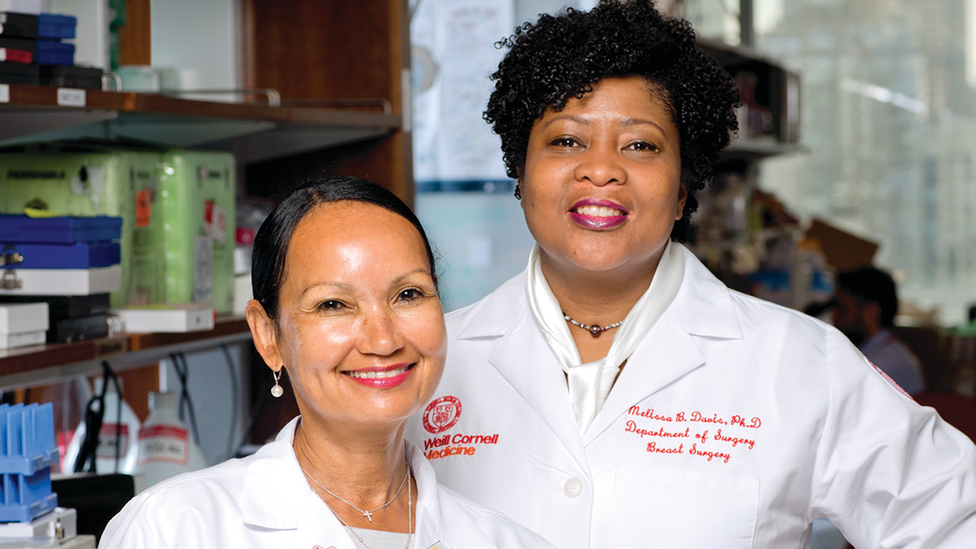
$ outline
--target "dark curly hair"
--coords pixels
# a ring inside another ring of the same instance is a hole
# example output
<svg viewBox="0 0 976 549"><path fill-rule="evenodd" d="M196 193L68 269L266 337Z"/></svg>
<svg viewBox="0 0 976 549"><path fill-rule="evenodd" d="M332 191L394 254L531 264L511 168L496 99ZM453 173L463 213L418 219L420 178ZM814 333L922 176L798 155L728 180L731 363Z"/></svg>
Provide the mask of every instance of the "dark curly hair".
<svg viewBox="0 0 976 549"><path fill-rule="evenodd" d="M510 49L491 78L496 84L483 117L500 137L508 176L517 179L519 171L524 168L530 132L535 121L541 118L549 107L560 112L571 97L580 98L592 90L592 84L606 77L638 75L650 82L668 106L680 135L681 181L688 193L682 218L675 223L670 238L680 242L687 237L691 216L699 204L694 194L712 179L712 166L721 150L728 145L731 133L738 129L734 108L739 105L739 93L731 76L712 58L696 47L694 31L688 22L663 16L655 8L651 0L605 0L591 11L583 12L570 8L558 16L543 14L536 24L526 23L516 29L511 37L499 41L497 47Z"/></svg>

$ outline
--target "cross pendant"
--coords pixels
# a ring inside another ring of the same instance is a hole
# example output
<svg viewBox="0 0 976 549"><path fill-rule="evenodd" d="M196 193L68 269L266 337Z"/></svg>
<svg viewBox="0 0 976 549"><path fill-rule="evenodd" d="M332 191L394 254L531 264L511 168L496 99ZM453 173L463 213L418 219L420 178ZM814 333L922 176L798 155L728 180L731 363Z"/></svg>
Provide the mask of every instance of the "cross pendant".
<svg viewBox="0 0 976 549"><path fill-rule="evenodd" d="M372 522L372 512L368 511L363 511L363 516L367 518L370 521L368 522Z"/></svg>

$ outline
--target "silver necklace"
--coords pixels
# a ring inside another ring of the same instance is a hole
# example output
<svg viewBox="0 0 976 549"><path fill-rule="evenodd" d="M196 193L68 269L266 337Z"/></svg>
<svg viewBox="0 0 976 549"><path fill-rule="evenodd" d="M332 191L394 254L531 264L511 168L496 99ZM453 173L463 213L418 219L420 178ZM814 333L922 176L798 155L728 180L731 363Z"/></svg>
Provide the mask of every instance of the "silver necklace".
<svg viewBox="0 0 976 549"><path fill-rule="evenodd" d="M602 332L621 326L624 321L620 321L603 327L596 325L585 325L571 318L563 312L564 319L574 325L588 331L594 337L598 337Z"/></svg>
<svg viewBox="0 0 976 549"><path fill-rule="evenodd" d="M324 491L333 497L349 505L361 513L372 523L372 514L377 511L386 507L392 503L400 494L410 475L409 466L407 466L407 471L401 484L397 491L392 498L382 505L372 510L365 510L361 509L349 501L334 493L320 483L306 470L299 464L300 467L304 474Z"/></svg>
<svg viewBox="0 0 976 549"><path fill-rule="evenodd" d="M405 477L408 490L408 534L405 549L409 549L412 537L413 530L412 509L412 491L411 487L409 466ZM343 526L347 528L366 549L371 549L361 536L332 509L330 505L326 502L327 507L340 522Z"/></svg>

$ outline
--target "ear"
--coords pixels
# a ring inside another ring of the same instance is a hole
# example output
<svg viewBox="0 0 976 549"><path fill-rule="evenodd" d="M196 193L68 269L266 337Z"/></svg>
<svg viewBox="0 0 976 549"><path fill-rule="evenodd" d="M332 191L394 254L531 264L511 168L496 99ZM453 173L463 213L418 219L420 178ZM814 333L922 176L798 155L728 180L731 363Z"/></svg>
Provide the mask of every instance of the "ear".
<svg viewBox="0 0 976 549"><path fill-rule="evenodd" d="M518 176L516 181L517 187L521 189L523 193L525 188L524 183L524 168L519 166L516 170ZM524 211L525 207L525 202L520 194L518 201L520 206Z"/></svg>
<svg viewBox="0 0 976 549"><path fill-rule="evenodd" d="M684 208L687 201L688 195L688 187L683 181L679 183L678 194L678 198L676 208L675 217L675 221L682 219L683 215Z"/></svg>
<svg viewBox="0 0 976 549"><path fill-rule="evenodd" d="M873 330L881 330L881 309L879 303L871 302L864 305L861 309L861 314L862 322Z"/></svg>
<svg viewBox="0 0 976 549"><path fill-rule="evenodd" d="M252 299L246 305L245 314L252 336L255 347L269 368L276 371L283 366L283 360L277 346L277 333L274 320L269 317L260 302Z"/></svg>

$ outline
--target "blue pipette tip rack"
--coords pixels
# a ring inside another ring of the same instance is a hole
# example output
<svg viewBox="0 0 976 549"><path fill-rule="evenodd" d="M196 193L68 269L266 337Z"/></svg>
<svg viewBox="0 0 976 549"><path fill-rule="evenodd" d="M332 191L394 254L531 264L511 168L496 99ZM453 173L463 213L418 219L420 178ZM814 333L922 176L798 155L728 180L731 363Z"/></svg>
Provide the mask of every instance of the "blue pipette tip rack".
<svg viewBox="0 0 976 549"><path fill-rule="evenodd" d="M0 405L0 483L0 522L27 522L57 507L57 496L51 490L50 468L60 457L55 440L53 422L53 407L52 403L36 404L25 405L21 404L12 405L4 404Z"/></svg>

